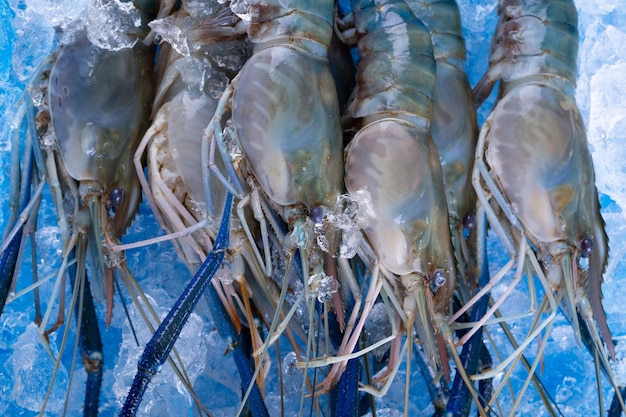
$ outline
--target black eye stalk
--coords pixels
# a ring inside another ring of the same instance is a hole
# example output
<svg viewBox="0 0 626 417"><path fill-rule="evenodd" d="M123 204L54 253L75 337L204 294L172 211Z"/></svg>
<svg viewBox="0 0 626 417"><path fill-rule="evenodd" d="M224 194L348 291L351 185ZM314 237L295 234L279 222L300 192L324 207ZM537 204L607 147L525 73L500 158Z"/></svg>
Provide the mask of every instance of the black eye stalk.
<svg viewBox="0 0 626 417"><path fill-rule="evenodd" d="M462 222L463 226L466 230L471 230L475 228L476 226L476 216L474 212L471 211L464 215Z"/></svg>
<svg viewBox="0 0 626 417"><path fill-rule="evenodd" d="M309 213L309 218L316 224L318 224L322 222L325 214L325 208L321 206L312 207Z"/></svg>
<svg viewBox="0 0 626 417"><path fill-rule="evenodd" d="M111 190L109 194L110 209L115 213L116 210L123 201L124 199L124 191L122 188L116 187Z"/></svg>
<svg viewBox="0 0 626 417"><path fill-rule="evenodd" d="M594 242L592 238L588 237L582 240L580 246L581 253L581 257L586 258L588 258L593 251L594 247Z"/></svg>
<svg viewBox="0 0 626 417"><path fill-rule="evenodd" d="M432 292L436 293L441 286L445 285L445 284L447 280L444 271L441 269L436 269L430 278L430 288Z"/></svg>

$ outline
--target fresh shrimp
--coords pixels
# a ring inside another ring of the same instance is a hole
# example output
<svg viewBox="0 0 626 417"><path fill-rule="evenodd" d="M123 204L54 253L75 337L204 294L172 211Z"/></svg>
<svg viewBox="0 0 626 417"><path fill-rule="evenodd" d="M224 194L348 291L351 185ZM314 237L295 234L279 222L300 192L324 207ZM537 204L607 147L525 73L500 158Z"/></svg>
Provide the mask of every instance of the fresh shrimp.
<svg viewBox="0 0 626 417"><path fill-rule="evenodd" d="M148 125L153 92L151 51L138 41L134 47L111 51L95 46L88 39L84 30L79 30L68 44L62 45L43 62L28 87L31 97L25 97L22 115L26 116L29 140L33 137L32 150L36 164L34 176L39 184L48 183L55 204L62 245L62 262L56 276L52 298L60 297L57 322L47 329L55 303L50 301L43 317L39 314L39 301L36 306L40 340L53 358L47 336L65 322L65 273L69 274L74 292L69 317L75 312L82 319L79 325L81 334L80 347L84 366L89 375L85 401L85 414L97 413L102 371L102 346L91 295L91 287L96 289L96 294L107 301L107 326L111 318L113 303L113 288L115 271L132 280L123 255L109 252L109 244L119 241L134 217L141 195L139 181L131 168L133 151ZM38 190L32 195L35 204L21 213L20 219L24 219L29 233L34 232L41 195ZM91 286L87 279L87 262L92 273ZM67 326L62 345L67 337Z"/></svg>
<svg viewBox="0 0 626 417"><path fill-rule="evenodd" d="M603 367L611 374L603 341L612 359L616 354L601 302L602 276L607 263L608 242L598 200L593 166L582 120L574 98L576 83L576 61L578 49L577 11L572 0L538 2L514 0L504 0L499 3L499 21L493 40L488 70L474 89L477 106L482 103L499 79L498 100L480 133L473 176L473 182L481 204L487 212L489 222L518 264L516 279L480 323L484 323L506 296L527 268L528 276L537 275L546 293L529 337L514 353L491 373L499 372L517 356L545 328L539 348L542 353L560 300L579 340L582 326L586 327L593 340L594 349L599 353ZM515 410L530 379L530 374L514 405ZM550 312L549 316L539 323L543 310ZM494 286L496 278L484 290Z"/></svg>
<svg viewBox="0 0 626 417"><path fill-rule="evenodd" d="M346 150L346 188L352 196L370 206L374 214L369 221L362 217L360 223L370 244L374 258L366 260L373 268L367 307L371 307L383 283L382 274L389 279L396 290L394 297L408 334L407 344L412 345L412 332L415 325L430 367L440 370L447 362L446 348L440 334L451 305L451 298L456 286L456 271L451 244L449 223L442 172L438 153L430 133L435 82L435 64L430 34L403 1L356 1L352 3L360 57L357 78L357 85L347 110L351 118L359 122L360 129ZM363 318L357 326L350 342L345 347L345 352L352 352L363 324ZM395 338L395 359L399 356L399 339ZM339 371L331 371L330 379Z"/></svg>

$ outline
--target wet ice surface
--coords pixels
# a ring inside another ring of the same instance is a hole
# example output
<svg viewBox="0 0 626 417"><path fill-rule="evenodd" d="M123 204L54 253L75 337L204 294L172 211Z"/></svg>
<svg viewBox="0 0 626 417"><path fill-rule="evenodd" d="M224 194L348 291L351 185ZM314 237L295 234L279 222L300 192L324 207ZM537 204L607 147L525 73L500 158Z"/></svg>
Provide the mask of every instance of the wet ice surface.
<svg viewBox="0 0 626 417"><path fill-rule="evenodd" d="M597 182L610 241L610 260L603 287L605 306L610 326L616 339L623 340L626 330L622 302L626 287L626 180L626 151L623 145L626 135L626 82L622 79L626 69L626 12L619 4L606 1L579 1L581 39L577 100L587 127L589 141L596 168ZM54 46L54 25L71 27L73 19L85 12L88 1L11 0L0 4L0 143L2 172L8 173L12 116L25 82L31 75L39 62ZM28 295L8 305L0 320L0 415L37 415L55 366L39 342L33 320L32 296ZM238 376L230 355L225 354L225 344L215 332L203 300L177 346L181 355L190 362L189 372L195 375L195 390L215 415L234 415L239 399ZM577 345L570 325L559 314L546 349L545 369L541 377L565 416L594 415L597 405L594 369L588 354ZM106 365L101 398L101 415L112 415L119 410L135 368L140 350L133 341L121 304L117 300L112 325L105 333L102 321ZM127 256L144 289L155 301L159 314L163 314L183 288L188 271L178 260L171 244L162 244L128 252ZM468 51L468 67L472 85L476 83L487 66L486 57L495 23L495 3L461 1ZM187 414L193 409L191 399L166 364L154 381L142 407L144 416ZM36 260L42 276L53 272L58 265L59 244L52 204L47 194L39 224L47 226L38 233L40 258ZM64 408L66 385L71 371L72 355L69 348L64 355L47 407L46 415L58 415ZM402 367L388 396L376 401L381 415L396 416L402 410L406 368ZM160 233L159 227L149 214L147 206L143 205L125 240L129 242ZM429 399L423 395L424 385L413 366L411 415L429 415ZM75 415L81 411L85 377L79 360L70 394L68 414ZM542 415L544 409L534 391L530 390L524 399L519 415ZM5 225L7 218L9 177L5 174L0 180L0 224ZM528 305L528 294L522 284L510 297L521 305ZM626 361L620 359L616 366L618 381L626 382ZM31 261L25 258L21 283L28 284ZM63 328L50 339L51 349L58 352ZM299 395L294 393L286 396L292 410L297 410ZM277 395L269 395L266 403L276 411L279 405ZM493 98L480 109L480 118L484 120L492 104ZM626 358L626 343L617 344L618 357ZM605 380L604 400L609 402L612 392ZM492 243L492 262L502 250ZM148 332L140 328L142 345L147 340ZM73 344L74 324L69 329L69 344ZM98 317L104 317L104 307L98 303ZM527 353L531 355L537 349L534 341ZM501 342L503 335L494 330L494 337ZM49 287L41 294L44 299L51 293ZM512 382L519 385L523 373ZM493 293L502 292L505 288L498 286ZM135 318L138 328L142 320Z"/></svg>

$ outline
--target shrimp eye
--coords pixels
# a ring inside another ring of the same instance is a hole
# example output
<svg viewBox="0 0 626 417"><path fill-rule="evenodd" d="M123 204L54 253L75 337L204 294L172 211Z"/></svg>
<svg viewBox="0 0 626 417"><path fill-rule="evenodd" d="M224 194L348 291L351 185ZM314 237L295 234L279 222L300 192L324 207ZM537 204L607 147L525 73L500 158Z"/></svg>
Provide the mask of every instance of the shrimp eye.
<svg viewBox="0 0 626 417"><path fill-rule="evenodd" d="M594 248L594 243L592 238L588 237L582 240L580 245L581 251L581 255L583 258L587 258L592 252Z"/></svg>
<svg viewBox="0 0 626 417"><path fill-rule="evenodd" d="M116 187L111 190L109 194L109 200L111 204L113 209L117 208L123 201L124 199L124 191L122 188Z"/></svg>
<svg viewBox="0 0 626 417"><path fill-rule="evenodd" d="M466 230L470 230L475 228L476 224L476 217L474 212L471 211L464 215L462 222L463 226Z"/></svg>
<svg viewBox="0 0 626 417"><path fill-rule="evenodd" d="M435 270L431 277L430 282L432 291L435 292L446 283L446 277L444 271L440 269L436 269L438 270Z"/></svg>
<svg viewBox="0 0 626 417"><path fill-rule="evenodd" d="M313 222L317 224L322 222L324 215L324 208L321 206L316 206L311 209L309 213L309 217Z"/></svg>

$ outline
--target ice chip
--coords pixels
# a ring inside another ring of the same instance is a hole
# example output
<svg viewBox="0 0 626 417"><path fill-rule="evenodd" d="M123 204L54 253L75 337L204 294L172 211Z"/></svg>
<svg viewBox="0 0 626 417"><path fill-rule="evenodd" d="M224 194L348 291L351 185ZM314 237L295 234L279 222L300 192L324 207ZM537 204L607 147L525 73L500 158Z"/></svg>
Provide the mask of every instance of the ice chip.
<svg viewBox="0 0 626 417"><path fill-rule="evenodd" d="M187 12L191 16L196 18L205 19L211 17L215 12L215 10L213 2L208 2L205 0L187 0L183 2L182 6Z"/></svg>
<svg viewBox="0 0 626 417"><path fill-rule="evenodd" d="M230 81L224 73L220 72L216 72L209 79L206 84L206 88L208 91L209 96L215 99L218 99L224 91L230 82ZM236 158L237 153L233 154Z"/></svg>
<svg viewBox="0 0 626 417"><path fill-rule="evenodd" d="M204 90L206 79L211 76L211 70L210 63L205 60L201 60L195 57L187 56L179 59L175 62L174 66L179 72L184 83L200 90Z"/></svg>
<svg viewBox="0 0 626 417"><path fill-rule="evenodd" d="M320 303L323 303L330 300L333 294L337 292L338 288L338 283L332 276L328 276L322 273L318 273L311 276L308 281L309 289L309 298L317 298Z"/></svg>
<svg viewBox="0 0 626 417"><path fill-rule="evenodd" d="M611 12L618 7L619 3L603 0L588 0L584 2L577 3L577 7L579 8L579 13L583 14L607 14Z"/></svg>
<svg viewBox="0 0 626 417"><path fill-rule="evenodd" d="M571 377L566 376L560 386L556 395L556 401L559 403L566 403L572 399L572 397L580 398L583 394L576 379Z"/></svg>
<svg viewBox="0 0 626 417"><path fill-rule="evenodd" d="M212 48L216 51L213 57L217 66L231 72L238 72L243 66L249 57L250 53L248 44L242 41L233 41L220 44L212 45Z"/></svg>
<svg viewBox="0 0 626 417"><path fill-rule="evenodd" d="M377 303L372 308L365 322L364 329L367 335L367 344L370 346L384 339L392 334L392 328L388 311L383 303ZM375 349L372 352L377 359L381 360L386 352L390 349L390 343L388 343Z"/></svg>
<svg viewBox="0 0 626 417"><path fill-rule="evenodd" d="M358 207L359 199L353 197L349 194L342 194L337 197L337 200L335 206L335 211L339 211L345 214L348 218L354 219L358 213Z"/></svg>
<svg viewBox="0 0 626 417"><path fill-rule="evenodd" d="M326 225L323 221L319 223L316 223L314 228L315 230L315 234L318 246L322 251L330 253L330 246L326 232L327 230Z"/></svg>
<svg viewBox="0 0 626 417"><path fill-rule="evenodd" d="M340 249L339 256L343 258L351 259L355 256L363 238L363 235L358 227L354 227L344 230L342 238L342 243Z"/></svg>
<svg viewBox="0 0 626 417"><path fill-rule="evenodd" d="M250 9L250 3L246 0L236 0L232 1L230 5L232 12L241 18L244 23L249 24L251 20Z"/></svg>
<svg viewBox="0 0 626 417"><path fill-rule="evenodd" d="M626 385L626 344L622 342L616 344L615 348L616 356L616 360L610 363L611 369L614 375L617 385L622 387Z"/></svg>
<svg viewBox="0 0 626 417"><path fill-rule="evenodd" d="M311 220L307 218L307 220L299 225L296 225L293 230L289 235L289 240L291 244L295 247L300 248L304 248L308 245L311 240L311 233L313 228L313 224Z"/></svg>
<svg viewBox="0 0 626 417"><path fill-rule="evenodd" d="M315 225L315 231L318 245L324 251L329 253L334 257L351 258L355 256L362 239L362 234L356 220L358 215L358 202L348 194L338 196L337 201L332 209L327 212L323 220Z"/></svg>
<svg viewBox="0 0 626 417"><path fill-rule="evenodd" d="M284 358L282 363L283 381L283 385L288 393L300 393L304 376L303 370L298 368L294 365L298 362L296 352L290 351Z"/></svg>
<svg viewBox="0 0 626 417"><path fill-rule="evenodd" d="M363 190L358 190L354 193L352 193L352 197L356 202L358 208L357 211L357 221L361 228L365 228L370 225L372 221L375 221L376 215L372 202L372 197L368 190L362 189Z"/></svg>
<svg viewBox="0 0 626 417"><path fill-rule="evenodd" d="M148 26L155 31L160 39L168 43L181 55L188 57L190 52L186 35L178 25L175 16L169 16L165 18L156 20L149 23Z"/></svg>
<svg viewBox="0 0 626 417"><path fill-rule="evenodd" d="M363 236L358 225L355 223L354 218L349 215L344 213L336 215L333 214L329 215L328 222L331 226L331 229L336 231L336 233L340 234L340 240L338 250L338 256L345 258L353 258L356 254L358 248L361 242Z"/></svg>

